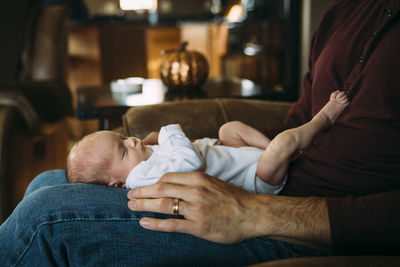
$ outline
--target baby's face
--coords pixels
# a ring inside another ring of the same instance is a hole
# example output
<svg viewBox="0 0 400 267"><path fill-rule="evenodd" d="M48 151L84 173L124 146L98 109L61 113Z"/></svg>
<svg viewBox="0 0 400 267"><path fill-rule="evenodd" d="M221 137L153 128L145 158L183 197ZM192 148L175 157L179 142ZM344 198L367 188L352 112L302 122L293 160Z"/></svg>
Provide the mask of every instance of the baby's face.
<svg viewBox="0 0 400 267"><path fill-rule="evenodd" d="M124 183L130 171L141 162L147 160L151 156L152 150L148 147L143 144L141 140L134 137L126 137L117 133L110 131L103 131L96 133L97 137L96 137L98 144L99 150L100 148L99 154L105 155L108 159L109 164L110 176L115 179L119 181L123 180Z"/></svg>

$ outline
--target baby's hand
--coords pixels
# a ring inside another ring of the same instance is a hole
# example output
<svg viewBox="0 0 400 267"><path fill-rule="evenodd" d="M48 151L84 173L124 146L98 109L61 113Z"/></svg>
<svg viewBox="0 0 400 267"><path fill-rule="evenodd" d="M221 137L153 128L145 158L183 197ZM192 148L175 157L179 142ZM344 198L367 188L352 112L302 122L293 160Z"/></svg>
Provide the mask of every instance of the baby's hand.
<svg viewBox="0 0 400 267"><path fill-rule="evenodd" d="M154 132L149 133L143 140L143 143L146 145L158 145L158 132L152 131Z"/></svg>

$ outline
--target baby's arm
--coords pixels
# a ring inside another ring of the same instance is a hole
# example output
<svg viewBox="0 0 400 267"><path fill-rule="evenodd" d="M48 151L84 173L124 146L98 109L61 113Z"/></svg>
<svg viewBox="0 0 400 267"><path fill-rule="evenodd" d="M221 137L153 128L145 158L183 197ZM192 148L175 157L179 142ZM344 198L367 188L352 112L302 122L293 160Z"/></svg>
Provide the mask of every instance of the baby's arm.
<svg viewBox="0 0 400 267"><path fill-rule="evenodd" d="M159 137L158 141L160 149L164 155L166 155L171 159L168 163L168 172L176 172L199 171L204 167L204 157L196 150L191 141L187 138L185 134L181 128L179 124L173 124L162 127L159 133Z"/></svg>
<svg viewBox="0 0 400 267"><path fill-rule="evenodd" d="M232 121L227 123L226 123L220 127L219 132L219 138L222 145L236 147L250 146L259 148L264 149L269 145L270 139L258 130L254 128L239 121Z"/></svg>
<svg viewBox="0 0 400 267"><path fill-rule="evenodd" d="M152 156L147 160L142 162L132 169L128 176L126 183L127 188L130 189L153 184L157 182L161 176L168 172L178 172L201 171L204 166L204 158L194 147L191 141L186 136L179 125L175 124L162 127L159 133L154 132L144 139L145 141L147 138L154 143L153 137L158 136L158 142L159 146L154 148Z"/></svg>

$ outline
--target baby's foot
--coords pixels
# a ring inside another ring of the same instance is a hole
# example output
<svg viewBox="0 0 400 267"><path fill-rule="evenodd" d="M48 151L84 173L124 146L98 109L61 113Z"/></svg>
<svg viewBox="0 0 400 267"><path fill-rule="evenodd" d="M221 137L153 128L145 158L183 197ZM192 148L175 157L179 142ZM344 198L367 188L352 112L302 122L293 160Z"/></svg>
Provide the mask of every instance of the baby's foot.
<svg viewBox="0 0 400 267"><path fill-rule="evenodd" d="M322 108L318 114L320 114L324 116L329 120L331 124L333 124L337 118L347 106L349 102L348 98L345 92L336 90L338 91L335 91L331 94L330 99L326 105Z"/></svg>

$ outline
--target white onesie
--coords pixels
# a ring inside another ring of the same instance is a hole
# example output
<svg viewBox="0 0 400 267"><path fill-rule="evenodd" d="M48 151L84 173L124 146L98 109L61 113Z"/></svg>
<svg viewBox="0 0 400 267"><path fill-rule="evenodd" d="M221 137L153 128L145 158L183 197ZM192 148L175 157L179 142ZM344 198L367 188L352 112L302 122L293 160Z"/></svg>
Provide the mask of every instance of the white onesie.
<svg viewBox="0 0 400 267"><path fill-rule="evenodd" d="M263 193L276 194L282 189L283 185L273 186L266 183L256 177L256 171L258 159L264 150L253 147L240 147L240 148L217 145L217 139L204 138L197 140L192 143L186 136L179 125L173 124L161 128L158 139L159 145L149 146L153 152L149 159L138 164L129 174L126 181L126 187L129 189L156 183L162 175L168 172L178 172L201 171L227 182L251 192L258 193Z"/></svg>

